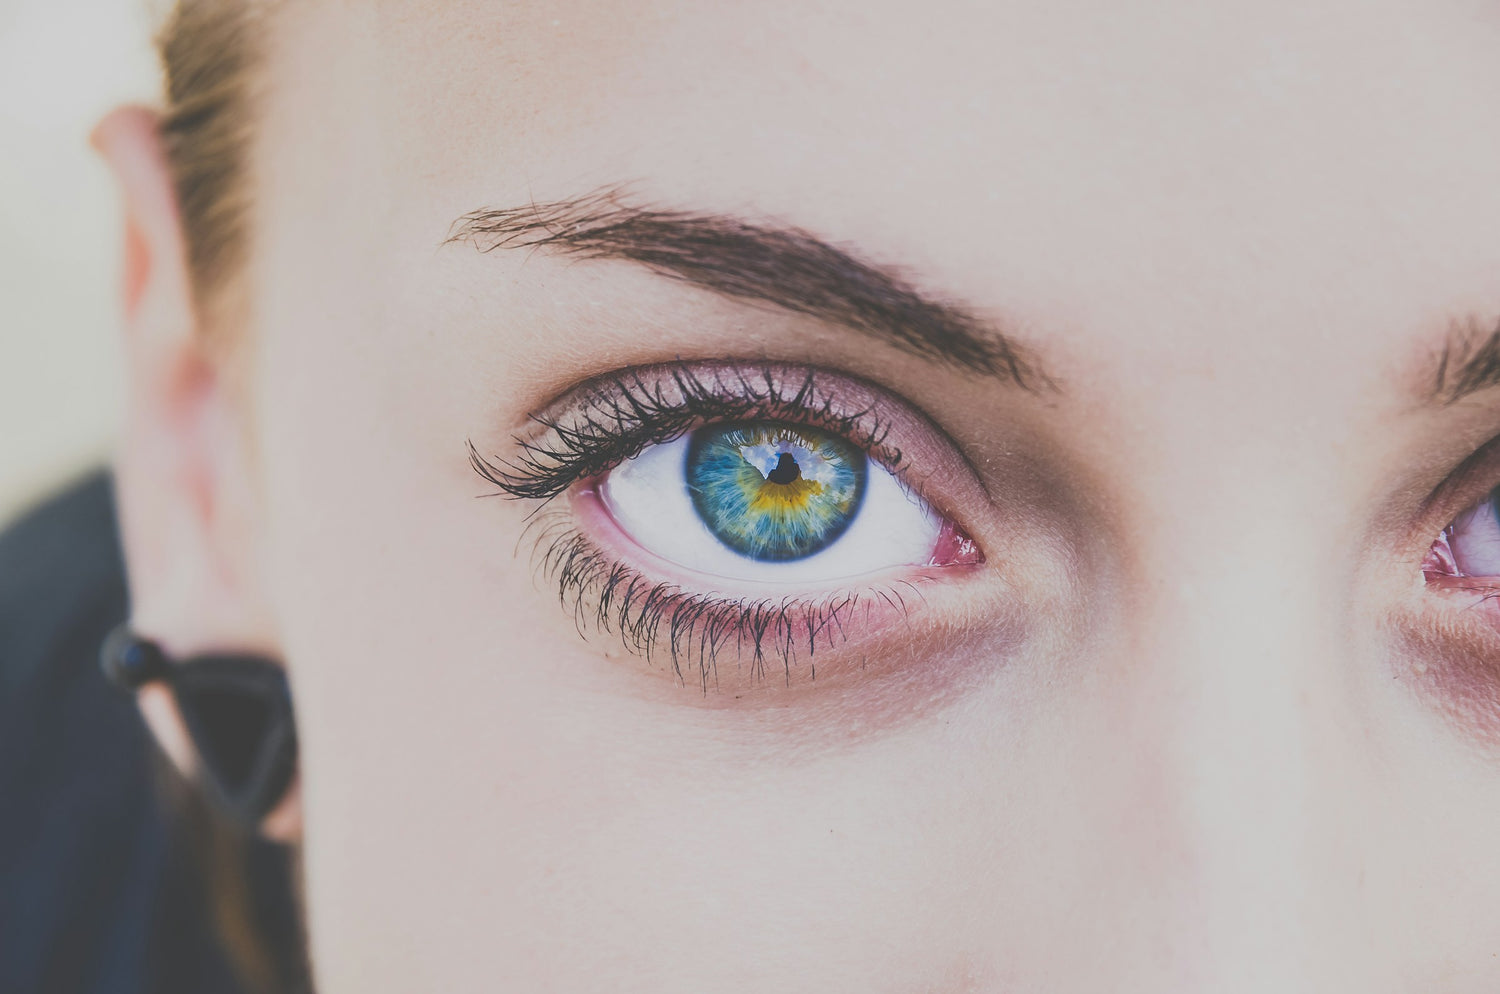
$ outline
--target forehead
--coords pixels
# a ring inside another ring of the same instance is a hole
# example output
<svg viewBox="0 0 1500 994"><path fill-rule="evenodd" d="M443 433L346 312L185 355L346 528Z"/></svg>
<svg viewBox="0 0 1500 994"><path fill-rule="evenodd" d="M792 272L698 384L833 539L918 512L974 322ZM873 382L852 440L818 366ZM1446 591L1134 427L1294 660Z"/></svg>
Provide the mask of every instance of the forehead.
<svg viewBox="0 0 1500 994"><path fill-rule="evenodd" d="M264 156L270 191L316 188L323 217L340 207L368 220L371 199L388 229L420 234L425 251L463 211L568 197L620 182L654 203L777 217L916 271L946 292L1038 325L1127 339L1147 354L1156 342L1180 362L1202 349L1340 347L1426 333L1447 313L1494 308L1486 290L1500 277L1500 245L1493 237L1500 158L1500 63L1493 59L1500 13L1481 3L1264 0L1224 3L983 2L872 3L867 0L766 0L756 3L440 3L393 0L360 5L310 4L280 18Z"/></svg>

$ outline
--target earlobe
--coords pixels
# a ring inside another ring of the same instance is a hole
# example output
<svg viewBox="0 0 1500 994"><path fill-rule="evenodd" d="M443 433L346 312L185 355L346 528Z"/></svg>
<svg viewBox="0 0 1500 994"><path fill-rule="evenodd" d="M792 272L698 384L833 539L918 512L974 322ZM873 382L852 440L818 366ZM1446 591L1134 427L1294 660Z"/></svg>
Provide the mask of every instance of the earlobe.
<svg viewBox="0 0 1500 994"><path fill-rule="evenodd" d="M140 680L143 710L158 739L182 771L202 783L211 799L239 820L288 839L301 829L297 813L290 703L275 644L275 627L259 569L260 512L252 479L248 420L224 370L225 353L208 348L209 329L202 329L169 167L153 111L125 107L107 116L92 138L117 180L125 215L121 306L128 380L127 407L116 455L115 492L130 589L134 631L149 632L154 642L123 635L104 651L107 668L132 638L139 654L182 661ZM128 666L111 674L128 684Z"/></svg>

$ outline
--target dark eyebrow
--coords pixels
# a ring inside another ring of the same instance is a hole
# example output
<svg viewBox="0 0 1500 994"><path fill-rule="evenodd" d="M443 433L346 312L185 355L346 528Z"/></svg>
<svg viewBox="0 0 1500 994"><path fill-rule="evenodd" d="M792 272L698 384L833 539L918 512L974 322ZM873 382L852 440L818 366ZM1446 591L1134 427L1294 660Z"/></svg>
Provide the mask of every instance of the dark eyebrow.
<svg viewBox="0 0 1500 994"><path fill-rule="evenodd" d="M1452 404L1472 394L1500 385L1500 323L1487 326L1476 319L1455 323L1446 339L1435 364L1428 400L1433 403Z"/></svg>
<svg viewBox="0 0 1500 994"><path fill-rule="evenodd" d="M504 248L536 248L586 259L622 259L641 264L657 274L690 283L733 298L763 303L854 329L924 359L945 363L974 373L1001 377L1030 390L1053 385L1025 348L959 306L925 297L896 271L869 263L798 228L762 225L734 216L630 206L617 189L610 189L572 200L532 204L517 208L476 210L455 221L449 241L470 242L483 252Z"/></svg>

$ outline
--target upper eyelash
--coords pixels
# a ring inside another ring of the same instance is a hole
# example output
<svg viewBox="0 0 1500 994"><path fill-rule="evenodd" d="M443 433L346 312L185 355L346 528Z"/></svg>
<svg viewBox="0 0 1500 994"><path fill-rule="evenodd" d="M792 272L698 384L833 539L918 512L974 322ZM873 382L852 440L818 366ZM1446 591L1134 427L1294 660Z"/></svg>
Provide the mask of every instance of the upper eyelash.
<svg viewBox="0 0 1500 994"><path fill-rule="evenodd" d="M887 444L890 428L872 406L849 412L839 410L837 398L819 387L816 370L806 370L796 384L781 383L773 366L751 371L739 366L716 364L701 370L681 365L634 370L611 377L585 392L573 409L563 416L531 415L542 431L536 439L517 438L519 453L506 461L486 458L469 442L470 463L478 474L511 498L548 500L559 495L579 481L599 476L654 444L669 442L704 424L721 421L787 419L811 424L840 435L874 455L895 472L903 459L899 450Z"/></svg>

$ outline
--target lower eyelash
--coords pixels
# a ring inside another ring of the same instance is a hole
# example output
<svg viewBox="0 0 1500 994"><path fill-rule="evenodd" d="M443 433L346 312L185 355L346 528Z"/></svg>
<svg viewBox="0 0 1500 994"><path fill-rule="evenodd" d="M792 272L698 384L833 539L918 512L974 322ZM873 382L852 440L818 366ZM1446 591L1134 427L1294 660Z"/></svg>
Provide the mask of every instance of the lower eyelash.
<svg viewBox="0 0 1500 994"><path fill-rule="evenodd" d="M685 684L690 673L695 675L704 693L719 686L719 663L727 652L754 683L762 683L778 668L789 686L795 669L806 667L808 680L816 679L816 654L848 642L851 623L876 611L895 611L903 620L909 613L908 597L921 596L914 578L886 583L860 591L838 591L816 600L745 600L689 594L675 584L651 580L632 567L611 558L565 520L548 520L546 514L535 519L535 559L539 573L558 586L560 603L572 614L580 635L587 637L590 631L618 636L626 649L652 663L665 654L677 679Z"/></svg>

